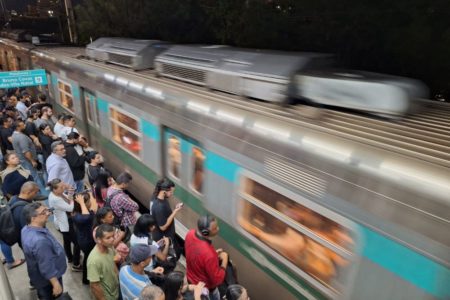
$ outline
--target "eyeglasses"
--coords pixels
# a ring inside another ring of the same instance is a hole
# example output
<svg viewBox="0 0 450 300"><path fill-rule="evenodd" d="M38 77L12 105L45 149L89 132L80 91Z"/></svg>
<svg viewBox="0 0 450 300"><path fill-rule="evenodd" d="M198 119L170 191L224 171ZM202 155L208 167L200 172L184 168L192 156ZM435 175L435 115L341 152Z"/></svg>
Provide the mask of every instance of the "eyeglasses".
<svg viewBox="0 0 450 300"><path fill-rule="evenodd" d="M39 215L41 215L52 214L54 210L54 208L45 208L43 211L38 214Z"/></svg>

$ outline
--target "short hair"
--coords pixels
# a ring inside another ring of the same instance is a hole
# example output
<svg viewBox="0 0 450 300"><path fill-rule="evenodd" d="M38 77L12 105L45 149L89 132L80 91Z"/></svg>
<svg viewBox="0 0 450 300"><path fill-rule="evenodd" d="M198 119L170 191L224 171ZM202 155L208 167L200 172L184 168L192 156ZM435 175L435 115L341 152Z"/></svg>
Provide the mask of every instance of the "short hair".
<svg viewBox="0 0 450 300"><path fill-rule="evenodd" d="M155 300L162 295L164 295L164 294L163 290L159 287L155 285L151 284L150 284L146 286L145 286L141 292L138 298L138 300Z"/></svg>
<svg viewBox="0 0 450 300"><path fill-rule="evenodd" d="M51 151L54 153L57 146L62 145L64 144L60 141L54 141L51 145Z"/></svg>
<svg viewBox="0 0 450 300"><path fill-rule="evenodd" d="M18 120L14 121L13 127L15 131L17 128L21 123L25 123L24 120L20 119L16 119Z"/></svg>
<svg viewBox="0 0 450 300"><path fill-rule="evenodd" d="M39 187L37 183L33 181L28 181L23 184L20 190L20 193L26 194L33 190L38 189L39 191Z"/></svg>
<svg viewBox="0 0 450 300"><path fill-rule="evenodd" d="M105 233L113 232L115 229L112 225L106 224L102 224L98 226L95 233L95 237L96 239L104 237Z"/></svg>
<svg viewBox="0 0 450 300"><path fill-rule="evenodd" d="M74 118L72 115L64 115L63 118L64 123L65 122Z"/></svg>
<svg viewBox="0 0 450 300"><path fill-rule="evenodd" d="M31 223L32 218L37 216L38 215L36 211L43 205L39 202L33 202L31 203L26 205L23 209L22 213L25 218L27 226L28 225Z"/></svg>
<svg viewBox="0 0 450 300"><path fill-rule="evenodd" d="M226 292L226 299L229 300L238 300L244 292L244 287L238 284L232 284L234 285L229 285Z"/></svg>
<svg viewBox="0 0 450 300"><path fill-rule="evenodd" d="M74 132L70 132L67 136L67 139L71 140L74 139L78 139L80 136L78 133L73 131Z"/></svg>
<svg viewBox="0 0 450 300"><path fill-rule="evenodd" d="M42 114L46 113L51 110L53 110L48 106L44 106L43 108L42 106L41 112Z"/></svg>
<svg viewBox="0 0 450 300"><path fill-rule="evenodd" d="M39 100L46 101L47 98L45 94L41 93L39 93L37 97Z"/></svg>
<svg viewBox="0 0 450 300"><path fill-rule="evenodd" d="M67 115L65 113L61 113L57 115L58 122L60 120L64 120L64 117Z"/></svg>
<svg viewBox="0 0 450 300"><path fill-rule="evenodd" d="M132 175L127 172L122 172L117 176L116 180L115 180L117 184L119 184L130 183L132 179Z"/></svg>
<svg viewBox="0 0 450 300"><path fill-rule="evenodd" d="M41 123L43 124L40 124L38 129L41 131L43 131L46 127L50 127L50 125L46 123Z"/></svg>
<svg viewBox="0 0 450 300"><path fill-rule="evenodd" d="M96 155L99 154L97 151L91 151L87 153L86 156L86 161L89 163L91 163L92 160L95 159Z"/></svg>

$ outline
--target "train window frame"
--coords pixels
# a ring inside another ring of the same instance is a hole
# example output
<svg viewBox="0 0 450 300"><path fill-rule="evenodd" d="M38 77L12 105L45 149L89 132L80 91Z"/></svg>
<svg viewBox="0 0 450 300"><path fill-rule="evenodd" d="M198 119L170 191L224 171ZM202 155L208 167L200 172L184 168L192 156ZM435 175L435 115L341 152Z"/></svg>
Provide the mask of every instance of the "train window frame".
<svg viewBox="0 0 450 300"><path fill-rule="evenodd" d="M46 73L47 81L48 92L48 96L52 99L54 99L54 92L53 87L54 89L52 81L51 74L50 75L47 71Z"/></svg>
<svg viewBox="0 0 450 300"><path fill-rule="evenodd" d="M183 137L177 132L172 131L168 127L165 131L165 137L164 135L165 145L166 161L165 165L165 169L167 173L171 179L178 183L181 183L182 179L183 167L183 158L182 145ZM169 140L171 137L175 137L179 142L179 150L181 158L181 160L179 166L179 175L178 177L172 172L171 167L170 148L170 144Z"/></svg>
<svg viewBox="0 0 450 300"><path fill-rule="evenodd" d="M191 146L189 150L189 157L188 161L189 165L188 170L189 168L189 174L188 178L189 180L188 185L190 190L194 193L201 197L205 196L204 195L205 187L205 176L206 174L205 169L206 157L207 157L205 148L198 144L191 143L190 142ZM202 186L201 191L197 190L194 186L193 184L194 176L194 170L195 166L193 162L194 154L193 150L194 148L198 148L202 153L204 157L202 165L203 169L203 173Z"/></svg>
<svg viewBox="0 0 450 300"><path fill-rule="evenodd" d="M110 104L108 111L108 118L110 122L109 124L111 127L111 138L112 142L128 153L139 160L142 160L143 150L143 135L141 127L141 121L139 117L135 115L130 113L122 108L116 105ZM113 123L120 127L128 131L137 136L141 147L138 155L132 151L128 149L118 142L113 138L114 133L113 132ZM137 127L140 131L137 131L120 122L112 117L112 110L115 110L122 114L127 116L136 121Z"/></svg>
<svg viewBox="0 0 450 300"><path fill-rule="evenodd" d="M94 125L96 124L95 119L95 115L94 106L96 97L95 93L91 91L88 89L82 88L83 94L83 100L86 112L86 118L89 124Z"/></svg>
<svg viewBox="0 0 450 300"><path fill-rule="evenodd" d="M72 114L75 114L75 106L73 93L73 89L71 84L65 81L58 78L57 81L57 87L59 98L58 96L59 103L63 108ZM70 108L63 104L63 102L61 98L61 93L65 95L65 97L70 97L72 100L72 107ZM69 86L71 91L70 93L65 90L65 86ZM64 90L60 88L60 84L61 82L64 86Z"/></svg>
<svg viewBox="0 0 450 300"><path fill-rule="evenodd" d="M333 297L340 295L345 295L352 283L352 279L357 271L360 259L359 250L361 238L357 229L357 224L347 218L292 191L268 179L246 170L241 170L238 175L238 179L235 184L235 204L232 211L234 224L238 230L266 253L273 257L298 275L324 294ZM348 265L344 269L344 274L339 274L331 280L332 282L337 280L341 285L339 290L335 289L332 284L327 285L292 262L286 257L248 231L240 224L239 219L242 215L241 209L245 202L258 208L302 234L313 241L330 249L339 255L342 252L349 252L345 257L349 261ZM299 229L303 226L262 201L255 198L245 192L245 180L252 180L261 185L286 198L307 208L344 227L351 235L353 244L349 250L339 249L339 253L334 251L338 248L344 248L334 246L324 238L316 234L304 234L309 230L306 228Z"/></svg>

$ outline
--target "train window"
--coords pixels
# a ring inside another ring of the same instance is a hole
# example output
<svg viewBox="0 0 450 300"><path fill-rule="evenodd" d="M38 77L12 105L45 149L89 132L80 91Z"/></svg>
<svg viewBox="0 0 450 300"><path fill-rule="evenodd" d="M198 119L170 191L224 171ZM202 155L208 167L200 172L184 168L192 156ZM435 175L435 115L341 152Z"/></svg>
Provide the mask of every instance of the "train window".
<svg viewBox="0 0 450 300"><path fill-rule="evenodd" d="M58 81L58 88L60 99L60 104L64 107L74 113L74 109L73 105L74 105L72 92L70 84L64 83L63 81L59 80Z"/></svg>
<svg viewBox="0 0 450 300"><path fill-rule="evenodd" d="M238 215L238 223L244 230L275 251L303 272L316 280L323 286L334 291L339 290L347 272L354 243L353 238L348 229L325 216L280 194L268 187L252 179L245 177L242 181L240 192L241 204Z"/></svg>
<svg viewBox="0 0 450 300"><path fill-rule="evenodd" d="M125 112L115 107L111 106L110 109L110 119L112 128L112 132L113 140L123 148L136 156L140 156L140 155L142 149L141 145L141 141L142 135L139 129L139 121L132 116Z"/></svg>
<svg viewBox="0 0 450 300"><path fill-rule="evenodd" d="M194 146L192 148L191 158L192 160L192 175L191 186L195 191L199 193L203 193L203 191L204 165L205 155L203 150L198 147Z"/></svg>
<svg viewBox="0 0 450 300"><path fill-rule="evenodd" d="M47 79L48 95L53 99L54 97L53 92L53 88L51 79L51 75L47 73L47 75L46 73Z"/></svg>
<svg viewBox="0 0 450 300"><path fill-rule="evenodd" d="M182 159L181 147L180 142L181 144L180 138L179 138L174 135L170 135L168 139L168 168L169 172L172 176L176 178L180 178L180 171Z"/></svg>
<svg viewBox="0 0 450 300"><path fill-rule="evenodd" d="M84 94L84 101L86 112L87 119L89 123L93 123L93 104L95 96L93 95L89 92L85 91Z"/></svg>
<svg viewBox="0 0 450 300"><path fill-rule="evenodd" d="M100 126L100 115L99 111L97 98L94 99L93 107L95 114L96 118L95 116L95 121L97 126Z"/></svg>

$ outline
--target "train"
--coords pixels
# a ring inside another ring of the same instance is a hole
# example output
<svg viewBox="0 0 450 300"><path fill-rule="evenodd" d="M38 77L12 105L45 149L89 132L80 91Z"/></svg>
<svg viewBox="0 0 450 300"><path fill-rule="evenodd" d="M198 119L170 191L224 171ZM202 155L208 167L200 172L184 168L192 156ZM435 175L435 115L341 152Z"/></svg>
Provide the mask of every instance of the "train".
<svg viewBox="0 0 450 300"><path fill-rule="evenodd" d="M418 115L407 116L395 122L324 108L320 110L321 117L313 120L298 113L301 107L288 109L265 102L250 102L235 95L218 92L157 75L155 70L132 70L128 67L85 59L85 48L67 47L35 47L0 38L0 64L3 70L26 69L46 69L49 84L37 87L39 91L47 94L56 111L76 116L78 129L103 156L115 175L127 169L134 178L129 191L147 208L154 186L159 178L166 176L176 183L175 195L169 203L184 202L184 207L176 218L176 234L182 239L188 230L196 227L197 218L207 212L219 220L220 232L213 245L227 250L238 269L238 281L247 288L252 299L378 299L450 299L450 152L450 104L423 100L424 110Z"/></svg>
<svg viewBox="0 0 450 300"><path fill-rule="evenodd" d="M100 38L86 46L86 56L91 59L116 64L138 70L154 68L157 76L163 76L202 86L210 89L260 100L283 104L295 104L298 100L315 105L344 108L390 118L397 118L420 110L420 103L416 100L428 97L428 91L425 85L420 81L402 77L354 70L333 70L334 60L332 55L320 53L288 52L235 48L222 45L173 45L157 40L139 40L120 38Z"/></svg>

